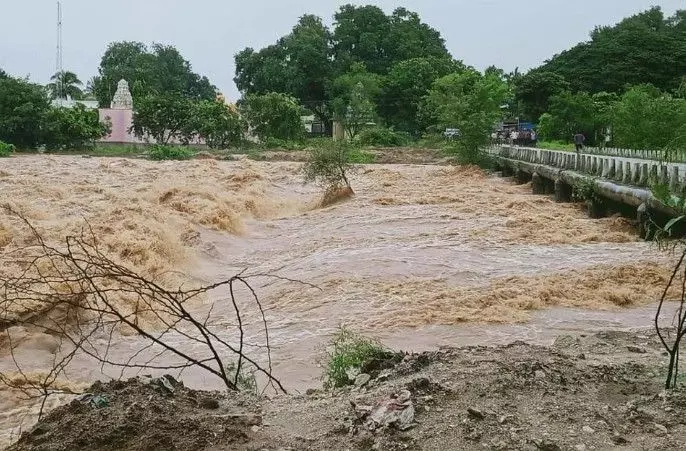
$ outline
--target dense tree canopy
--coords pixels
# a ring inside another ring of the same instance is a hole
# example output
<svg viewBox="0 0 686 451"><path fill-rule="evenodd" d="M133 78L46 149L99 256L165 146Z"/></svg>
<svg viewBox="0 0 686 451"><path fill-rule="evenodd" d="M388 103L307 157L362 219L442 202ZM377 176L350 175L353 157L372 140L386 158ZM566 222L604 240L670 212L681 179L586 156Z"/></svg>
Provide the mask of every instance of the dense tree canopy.
<svg viewBox="0 0 686 451"><path fill-rule="evenodd" d="M483 75L472 69L467 69L460 72L450 74L435 81L424 101L423 107L432 121L439 129L450 128L456 128L460 130L460 135L456 142L459 155L464 162L473 163L479 163L481 147L488 142L489 136L501 116L501 107L509 98L511 94L507 85L500 77L494 74Z"/></svg>
<svg viewBox="0 0 686 451"><path fill-rule="evenodd" d="M326 107L328 98L327 89L333 73L333 64L331 60L331 36L328 28L324 26L320 18L308 14L301 18L290 34L281 38L276 44L257 52L249 47L236 55L236 74L235 81L239 90L245 94L266 94L272 92L279 92L293 96L324 120L329 118L330 114Z"/></svg>
<svg viewBox="0 0 686 451"><path fill-rule="evenodd" d="M241 104L241 111L253 132L264 141L270 138L282 140L301 140L304 136L305 130L301 118L303 111L296 98L282 93L268 93L263 95L253 94L248 95Z"/></svg>
<svg viewBox="0 0 686 451"><path fill-rule="evenodd" d="M569 83L572 90L593 93L604 91L609 92L623 91L627 85L650 83L663 90L670 91L677 89L686 71L686 10L676 12L674 16L666 18L659 7L654 7L646 11L625 19L614 27L598 27L591 34L591 40L580 44L554 57L535 71L554 73L562 77Z"/></svg>
<svg viewBox="0 0 686 451"><path fill-rule="evenodd" d="M92 146L94 141L107 134L107 125L100 123L97 111L87 110L81 105L71 108L55 108L50 105L49 91L45 88L22 79L13 78L3 73L0 77L0 140L14 145L21 150L35 149L44 146L47 150L80 149Z"/></svg>
<svg viewBox="0 0 686 451"><path fill-rule="evenodd" d="M134 102L133 131L138 138L153 138L158 144L167 144L175 140L184 140L188 138L186 134L191 127L192 119L192 103L190 99L174 94L150 94Z"/></svg>
<svg viewBox="0 0 686 451"><path fill-rule="evenodd" d="M661 149L671 146L677 138L677 135L686 123L686 100L674 98L650 85L639 85L626 92L619 101L614 104L611 113L611 120L615 144L619 146L648 149Z"/></svg>
<svg viewBox="0 0 686 451"><path fill-rule="evenodd" d="M333 37L334 56L340 67L344 69L355 62L362 63L373 73L385 74L396 64L402 61L420 56L425 57L449 57L444 41L439 32L421 21L418 15L404 8L398 8L389 17L378 7L370 5L364 6L344 5L334 14L335 26Z"/></svg>
<svg viewBox="0 0 686 451"><path fill-rule="evenodd" d="M72 108L50 108L44 119L43 142L47 150L59 150L84 149L92 147L96 141L106 135L109 131L109 125L100 122L98 111L94 110L88 110L82 105L77 105Z"/></svg>
<svg viewBox="0 0 686 451"><path fill-rule="evenodd" d="M536 120L549 109L549 102L551 97L559 94L569 89L569 83L561 76L553 72L533 71L523 76L517 77L513 82L513 86L516 99L520 102L519 113L525 119Z"/></svg>
<svg viewBox="0 0 686 451"><path fill-rule="evenodd" d="M368 72L363 63L354 63L348 72L340 76L333 81L331 91L332 99L332 108L335 119L340 120L350 137L355 138L365 125L377 119L376 105L374 101L381 91L381 76Z"/></svg>
<svg viewBox="0 0 686 451"><path fill-rule="evenodd" d="M431 57L432 58L416 58L400 62L394 66L384 79L381 93L378 100L378 107L379 113L386 123L401 131L416 135L423 131L426 124L422 123L419 113L419 108L423 98L437 79L447 75L465 69L462 64L451 59Z"/></svg>
<svg viewBox="0 0 686 451"><path fill-rule="evenodd" d="M564 91L551 97L548 112L543 114L539 122L539 133L545 139L571 141L573 136L577 133L582 133L587 139L587 144L592 145L596 143L595 136L607 124L599 113L594 99L590 94L583 92L575 94L569 91Z"/></svg>
<svg viewBox="0 0 686 451"><path fill-rule="evenodd" d="M223 102L215 100L204 100L193 103L190 122L186 127L185 136L192 136L198 135L203 137L210 148L220 149L224 149L240 145L243 141L244 133L246 127L243 120L235 109L232 108Z"/></svg>
<svg viewBox="0 0 686 451"><path fill-rule="evenodd" d="M275 44L258 51L248 47L236 55L236 74L235 81L239 90L245 95L278 92L293 96L305 107L311 110L328 126L335 113L334 99L341 99L340 84L335 82L349 72L355 72L362 64L369 73L381 75L392 74L395 67L408 60L420 56L428 61L440 61L438 71L426 69L425 74L417 75L420 84L413 89L401 83L397 86L397 75L380 95L379 102L384 103L386 113L392 107L393 97L401 95L400 90L417 92L410 100L411 104L405 115L381 114L389 125L417 133L417 123L406 115L415 112L420 98L425 95L434 80L447 73L440 70L451 62L443 40L437 31L422 22L417 14L400 7L388 16L379 7L344 5L334 16L335 21L333 30L329 30L318 17L309 15L303 16L289 34L279 39ZM437 72L432 77L428 72Z"/></svg>
<svg viewBox="0 0 686 451"><path fill-rule="evenodd" d="M144 44L137 42L117 42L110 44L102 58L97 76L89 82L93 92L101 107L108 107L116 90L117 84L121 79L128 80L134 99L141 98L151 94L170 95L178 95L191 99L202 99L213 100L216 95L216 89L207 78L194 73L190 64L174 47L157 44L153 44L150 49Z"/></svg>
<svg viewBox="0 0 686 451"><path fill-rule="evenodd" d="M14 145L21 149L31 149L41 145L43 136L42 127L44 119L50 107L50 103L46 90L42 86L30 83L26 80L10 77L5 74L0 79L0 140Z"/></svg>

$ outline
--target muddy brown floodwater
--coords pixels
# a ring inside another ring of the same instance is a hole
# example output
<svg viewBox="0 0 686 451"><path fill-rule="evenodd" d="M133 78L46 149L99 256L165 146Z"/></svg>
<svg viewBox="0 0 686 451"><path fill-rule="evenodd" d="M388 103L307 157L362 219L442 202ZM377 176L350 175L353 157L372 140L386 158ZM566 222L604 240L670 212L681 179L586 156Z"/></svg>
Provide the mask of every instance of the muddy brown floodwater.
<svg viewBox="0 0 686 451"><path fill-rule="evenodd" d="M247 268L250 274L272 274L317 285L312 286L257 276L258 293L267 311L275 373L291 391L319 385L317 359L328 336L344 324L402 350L421 351L444 345L495 344L521 339L544 344L561 332L648 326L653 304L667 281L671 259L648 244L637 240L629 222L619 217L591 221L577 205L555 203L546 196L533 196L529 186L514 186L510 180L487 176L478 169L432 165L373 165L362 167L352 179L356 197L328 208L317 208L321 190L301 183L299 163L207 160L158 163L138 160L43 156L24 156L2 160L0 168L0 200L22 212L48 240L57 241L90 223L108 254L141 273L172 284L189 280L215 283ZM46 369L57 351L54 338L12 327L14 355L30 373ZM5 444L36 421L36 405L0 388L0 444ZM27 241L27 232L15 218L0 215L0 251L6 256ZM83 358L74 362L69 383L77 385L119 374ZM213 301L213 323L226 324L227 336L232 333L233 309L217 294L192 308L202 314ZM121 334L111 351L125 357L142 346L138 338ZM182 376L187 385L197 388L218 388L217 381L192 370ZM10 374L16 370L7 348L0 350L0 369ZM247 315L249 334L259 335L259 315ZM180 337L169 337L181 348L193 349ZM58 397L49 402L49 408L67 399ZM0 271L11 272L13 267L6 264Z"/></svg>

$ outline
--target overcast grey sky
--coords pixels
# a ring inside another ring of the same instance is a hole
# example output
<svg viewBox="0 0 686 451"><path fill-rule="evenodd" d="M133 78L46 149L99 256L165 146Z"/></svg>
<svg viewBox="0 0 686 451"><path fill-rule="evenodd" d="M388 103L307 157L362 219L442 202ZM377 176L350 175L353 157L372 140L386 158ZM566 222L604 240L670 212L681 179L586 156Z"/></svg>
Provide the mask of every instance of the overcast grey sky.
<svg viewBox="0 0 686 451"><path fill-rule="evenodd" d="M417 11L424 20L441 32L453 57L481 69L494 64L509 71L518 66L522 71L534 67L554 54L588 38L588 33L597 25L614 24L622 18L658 4L668 14L686 6L684 0L381 0L356 1L302 0L62 0L64 32L64 68L77 73L84 82L96 73L100 58L109 42L123 40L172 44L191 62L195 71L208 77L233 101L239 96L233 83L234 70L233 55L247 46L262 48L289 31L299 16L309 12L318 15L330 23L337 6L348 3L377 5L389 12L399 5ZM0 68L16 76L27 76L37 82L46 83L55 70L56 24L56 0L0 0Z"/></svg>

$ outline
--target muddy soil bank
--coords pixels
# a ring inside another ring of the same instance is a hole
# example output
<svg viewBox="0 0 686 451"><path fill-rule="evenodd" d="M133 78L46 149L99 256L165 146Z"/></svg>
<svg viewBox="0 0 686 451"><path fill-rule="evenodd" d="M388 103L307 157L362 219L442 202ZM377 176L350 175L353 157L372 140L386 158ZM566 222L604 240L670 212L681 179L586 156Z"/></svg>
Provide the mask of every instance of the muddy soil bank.
<svg viewBox="0 0 686 451"><path fill-rule="evenodd" d="M369 367L371 380L364 385L332 392L313 390L302 396L283 395L270 399L191 391L171 379L166 383L146 378L91 386L91 396L54 410L12 447L13 451L86 449L93 450L203 449L208 450L368 450L522 449L527 450L682 449L686 448L685 391L663 392L664 357L653 332L643 330L630 332L603 332L591 335L560 336L551 347L535 346L519 342L497 347L445 348L435 352L409 355L390 369Z"/></svg>

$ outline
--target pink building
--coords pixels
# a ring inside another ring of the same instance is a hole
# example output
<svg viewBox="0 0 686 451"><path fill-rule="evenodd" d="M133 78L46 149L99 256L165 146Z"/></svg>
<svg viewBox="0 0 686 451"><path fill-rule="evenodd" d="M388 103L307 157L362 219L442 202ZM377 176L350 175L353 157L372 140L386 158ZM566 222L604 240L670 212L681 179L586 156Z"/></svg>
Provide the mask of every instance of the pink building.
<svg viewBox="0 0 686 451"><path fill-rule="evenodd" d="M120 80L110 108L106 109L99 109L99 117L101 122L107 123L111 124L111 133L99 141L104 143L135 144L153 143L154 139L150 137L139 138L132 133L131 129L133 125L133 100L126 80ZM199 137L190 142L190 144L199 145L205 144L204 140ZM182 144L176 139L172 139L171 144Z"/></svg>

